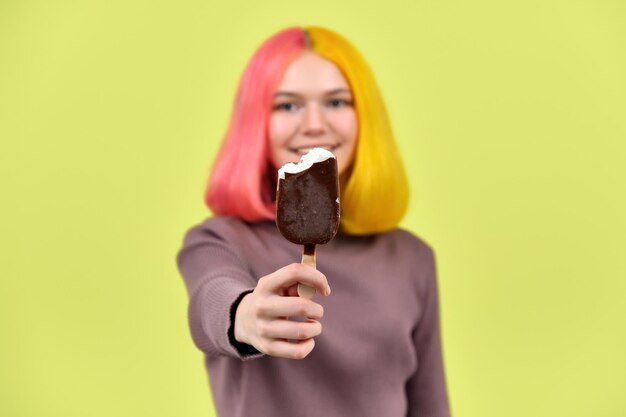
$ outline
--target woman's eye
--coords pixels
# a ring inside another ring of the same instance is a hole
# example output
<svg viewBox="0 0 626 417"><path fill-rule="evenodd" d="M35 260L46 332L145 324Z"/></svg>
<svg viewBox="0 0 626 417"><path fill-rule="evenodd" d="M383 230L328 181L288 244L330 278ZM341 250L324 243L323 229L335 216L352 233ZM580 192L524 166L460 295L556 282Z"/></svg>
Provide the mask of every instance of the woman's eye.
<svg viewBox="0 0 626 417"><path fill-rule="evenodd" d="M293 111L297 110L298 106L296 103L289 102L285 102L283 103L279 103L274 106L274 110L285 111Z"/></svg>
<svg viewBox="0 0 626 417"><path fill-rule="evenodd" d="M329 107L333 107L336 108L349 106L353 103L352 102L346 99L331 99L328 103Z"/></svg>

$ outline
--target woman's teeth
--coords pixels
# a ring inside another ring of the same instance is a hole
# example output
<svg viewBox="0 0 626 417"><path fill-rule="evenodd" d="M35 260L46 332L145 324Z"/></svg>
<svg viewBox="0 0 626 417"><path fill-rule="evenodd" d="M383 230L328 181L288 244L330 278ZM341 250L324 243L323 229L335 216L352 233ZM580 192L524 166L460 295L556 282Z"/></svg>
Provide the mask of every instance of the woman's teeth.
<svg viewBox="0 0 626 417"><path fill-rule="evenodd" d="M307 153L313 149L315 147L308 147L306 148L298 148L292 149L292 151L301 155L303 155ZM317 147L322 148L331 152L339 146L337 145L333 145L335 146L314 146Z"/></svg>

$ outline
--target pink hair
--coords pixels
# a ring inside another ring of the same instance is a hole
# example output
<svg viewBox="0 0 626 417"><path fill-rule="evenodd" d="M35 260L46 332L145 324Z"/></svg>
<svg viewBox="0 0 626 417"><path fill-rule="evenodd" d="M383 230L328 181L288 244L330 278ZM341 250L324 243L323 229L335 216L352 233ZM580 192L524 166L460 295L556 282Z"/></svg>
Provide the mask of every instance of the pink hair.
<svg viewBox="0 0 626 417"><path fill-rule="evenodd" d="M273 191L276 179L274 170L269 176L269 152L267 136L267 129L273 96L287 67L307 46L306 32L300 28L289 28L278 33L264 42L252 57L241 78L235 101L231 120L206 190L205 201L214 214L235 216L250 222L274 218Z"/></svg>

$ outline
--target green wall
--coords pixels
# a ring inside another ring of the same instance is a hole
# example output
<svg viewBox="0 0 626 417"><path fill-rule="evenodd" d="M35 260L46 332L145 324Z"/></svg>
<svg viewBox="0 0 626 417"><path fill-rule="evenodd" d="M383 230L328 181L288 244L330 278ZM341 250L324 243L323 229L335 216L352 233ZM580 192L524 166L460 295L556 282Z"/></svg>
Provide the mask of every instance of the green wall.
<svg viewBox="0 0 626 417"><path fill-rule="evenodd" d="M453 414L465 417L626 416L625 258L624 247L626 200L626 3L617 0L415 1L220 2L187 0L164 2L140 0L58 1L4 0L0 2L0 240L0 415L13 417L154 416L211 416L213 411L201 353L193 346L186 325L186 293L173 261L186 229L209 214L201 202L204 182L228 118L236 82L250 54L265 37L286 26L315 24L333 28L352 40L369 60L383 91L412 182L412 205L403 225L429 241L436 250L439 269L445 359Z"/></svg>

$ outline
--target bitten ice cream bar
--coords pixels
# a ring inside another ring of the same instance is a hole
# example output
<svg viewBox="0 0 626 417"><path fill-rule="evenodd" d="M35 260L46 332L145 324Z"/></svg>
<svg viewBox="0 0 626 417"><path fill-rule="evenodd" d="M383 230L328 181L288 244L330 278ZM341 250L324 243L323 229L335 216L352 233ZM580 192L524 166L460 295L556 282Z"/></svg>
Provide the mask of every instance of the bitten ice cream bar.
<svg viewBox="0 0 626 417"><path fill-rule="evenodd" d="M313 148L296 163L289 163L280 168L278 172L277 198L276 209L276 223L281 234L288 240L296 244L304 245L302 263L315 267L315 245L328 243L336 235L340 221L339 184L336 158L331 152L321 148ZM299 284L299 295L309 298L313 296L314 290Z"/></svg>

